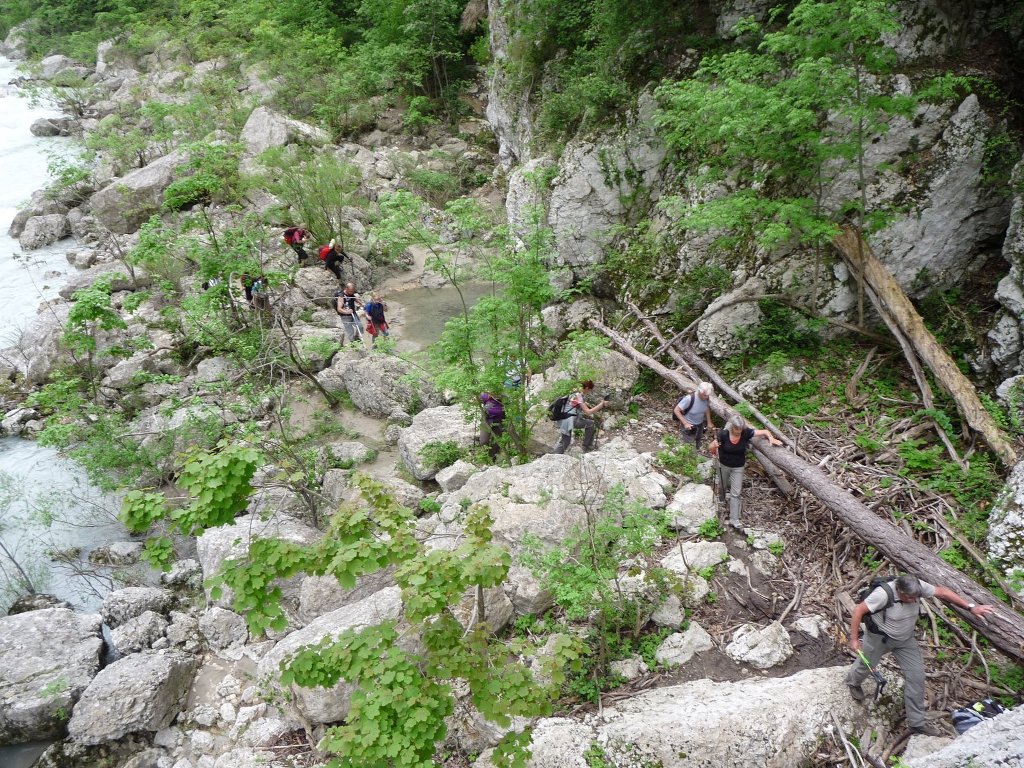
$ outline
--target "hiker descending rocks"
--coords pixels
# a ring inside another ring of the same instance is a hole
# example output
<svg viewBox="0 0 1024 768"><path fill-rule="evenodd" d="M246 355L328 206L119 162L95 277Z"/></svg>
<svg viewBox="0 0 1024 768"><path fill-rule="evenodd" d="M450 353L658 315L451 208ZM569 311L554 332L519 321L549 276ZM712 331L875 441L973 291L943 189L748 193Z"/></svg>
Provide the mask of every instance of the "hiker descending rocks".
<svg viewBox="0 0 1024 768"><path fill-rule="evenodd" d="M307 229L301 227L290 227L284 230L283 237L284 241L297 255L297 261L299 264L308 259L308 255L303 246L309 241L311 236Z"/></svg>
<svg viewBox="0 0 1024 768"><path fill-rule="evenodd" d="M907 725L912 734L943 735L940 731L926 720L925 672L921 652L914 635L922 597L935 597L971 612L974 616L981 617L995 610L992 606L972 603L946 587L927 583L914 576L904 574L890 581L876 582L854 609L852 614L849 646L858 657L848 671L845 679L852 697L859 702L866 697L861 685L885 654L892 653L904 676L904 697ZM863 639L860 634L862 621L864 625Z"/></svg>
<svg viewBox="0 0 1024 768"><path fill-rule="evenodd" d="M378 334L385 337L389 337L389 327L385 315L387 308L387 304L382 302L379 293L373 291L370 302L364 304L364 311L367 319L366 330L371 336L375 346Z"/></svg>
<svg viewBox="0 0 1024 768"><path fill-rule="evenodd" d="M496 460L500 449L498 440L504 433L505 409L503 403L488 392L482 392L479 397L483 414L483 420L479 436L479 444L483 447L487 448L492 461Z"/></svg>
<svg viewBox="0 0 1024 768"><path fill-rule="evenodd" d="M743 527L740 516L742 488L745 471L746 454L751 440L755 437L761 437L768 440L770 444L776 446L783 444L767 430L750 428L742 416L735 414L727 421L726 428L720 431L709 447L711 455L718 457L718 493L720 502L724 504L726 497L726 487L728 487L729 515L729 523L737 529Z"/></svg>
<svg viewBox="0 0 1024 768"><path fill-rule="evenodd" d="M344 334L342 342L346 339L350 341L362 340L362 335L358 313L358 309L361 305L361 301L356 293L354 284L350 282L346 284L344 288L335 294L336 310L341 319L341 323Z"/></svg>
<svg viewBox="0 0 1024 768"><path fill-rule="evenodd" d="M694 445L695 449L699 451L705 431L711 431L715 428L711 418L710 403L710 398L713 393L713 385L708 382L700 382L695 392L685 395L677 404L673 410L673 418L680 423L680 438L685 442Z"/></svg>
<svg viewBox="0 0 1024 768"><path fill-rule="evenodd" d="M551 418L559 422L560 440L552 452L556 454L564 454L571 444L573 429L584 429L583 452L592 451L596 430L595 420L588 418L608 405L608 401L604 400L592 407L586 403L585 397L594 391L594 383L590 379L580 383L580 390L556 400L548 407Z"/></svg>
<svg viewBox="0 0 1024 768"><path fill-rule="evenodd" d="M319 252L319 258L324 262L324 266L332 272L339 281L343 279L342 270L341 266L345 258L349 258L350 268L355 269L351 257L344 251L343 247L337 245L333 238L328 244L322 247Z"/></svg>

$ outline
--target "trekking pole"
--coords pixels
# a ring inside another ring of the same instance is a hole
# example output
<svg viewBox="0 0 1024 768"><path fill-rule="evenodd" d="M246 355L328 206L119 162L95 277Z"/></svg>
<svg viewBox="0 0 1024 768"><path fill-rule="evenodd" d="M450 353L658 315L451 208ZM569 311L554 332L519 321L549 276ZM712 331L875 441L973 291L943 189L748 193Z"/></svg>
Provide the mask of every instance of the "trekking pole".
<svg viewBox="0 0 1024 768"><path fill-rule="evenodd" d="M877 667L873 667L866 656L861 649L857 649L857 654L860 659L868 669L876 683L876 687L874 697L874 702L877 703L880 699L882 692L887 684L887 680L877 669Z"/></svg>

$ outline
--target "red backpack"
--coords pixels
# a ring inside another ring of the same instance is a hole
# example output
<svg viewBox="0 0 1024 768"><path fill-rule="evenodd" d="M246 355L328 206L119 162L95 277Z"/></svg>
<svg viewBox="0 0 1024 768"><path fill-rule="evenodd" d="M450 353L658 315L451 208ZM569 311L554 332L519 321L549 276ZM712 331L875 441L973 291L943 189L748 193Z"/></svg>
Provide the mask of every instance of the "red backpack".
<svg viewBox="0 0 1024 768"><path fill-rule="evenodd" d="M329 245L325 245L320 248L319 253L319 259L326 262L329 252L330 254L331 248Z"/></svg>

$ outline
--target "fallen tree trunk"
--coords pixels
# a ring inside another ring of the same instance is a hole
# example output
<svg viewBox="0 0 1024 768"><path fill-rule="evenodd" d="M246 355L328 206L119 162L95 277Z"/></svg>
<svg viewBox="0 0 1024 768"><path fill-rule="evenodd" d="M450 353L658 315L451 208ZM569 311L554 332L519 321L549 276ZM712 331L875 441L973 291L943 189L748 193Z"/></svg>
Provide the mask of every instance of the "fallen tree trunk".
<svg viewBox="0 0 1024 768"><path fill-rule="evenodd" d="M991 605L996 609L985 620L957 608L952 608L991 642L994 647L1018 663L1024 663L1024 619L987 590L944 562L932 551L887 521L878 517L847 490L837 485L826 473L784 448L759 447L757 443L751 443L752 449L759 458L763 456L789 475L794 481L814 496L860 538L874 547L902 570L916 575L931 583L946 586L972 602ZM684 390L693 390L697 383L636 349L621 335L596 320L591 320L592 327L607 336L627 355ZM712 397L711 409L722 420L735 412L720 399Z"/></svg>
<svg viewBox="0 0 1024 768"><path fill-rule="evenodd" d="M980 434L1005 465L1011 468L1017 461L1016 453L1010 441L978 399L974 386L960 371L954 361L926 327L913 305L884 265L875 257L868 244L851 229L844 229L833 241L837 248L863 278L869 288L868 294L885 321L893 324L912 346L914 351L932 372L941 386L953 399L967 424Z"/></svg>

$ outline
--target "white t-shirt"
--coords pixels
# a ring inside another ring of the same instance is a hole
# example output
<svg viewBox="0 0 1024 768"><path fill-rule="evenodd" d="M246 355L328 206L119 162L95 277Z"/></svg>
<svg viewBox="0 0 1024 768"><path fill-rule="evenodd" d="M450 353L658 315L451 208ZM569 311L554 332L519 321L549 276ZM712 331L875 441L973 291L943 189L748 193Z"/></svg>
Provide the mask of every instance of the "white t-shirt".
<svg viewBox="0 0 1024 768"><path fill-rule="evenodd" d="M883 610L888 600L888 596L883 587L879 586L866 597L864 602L870 611L879 611L873 614L873 619L875 623L883 632L894 640L901 641L911 638L914 633L915 624L920 612L920 605L919 601L908 603L901 602L894 582L889 582L895 597L894 604ZM920 580L922 598L934 597L935 587L929 583Z"/></svg>

